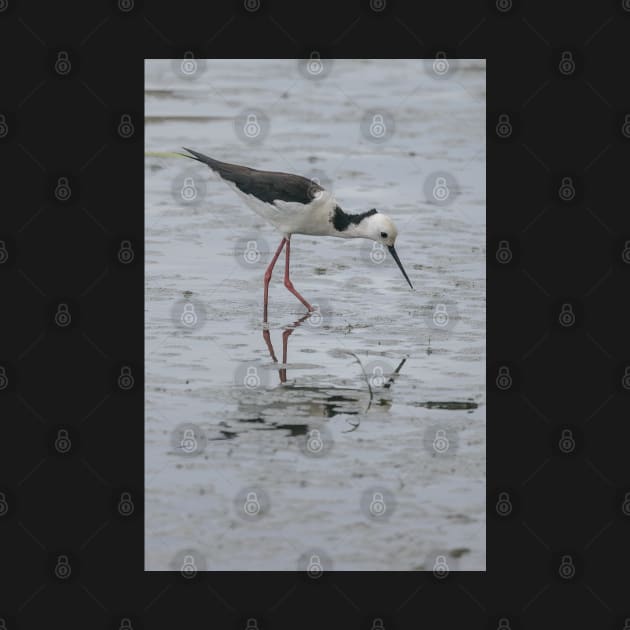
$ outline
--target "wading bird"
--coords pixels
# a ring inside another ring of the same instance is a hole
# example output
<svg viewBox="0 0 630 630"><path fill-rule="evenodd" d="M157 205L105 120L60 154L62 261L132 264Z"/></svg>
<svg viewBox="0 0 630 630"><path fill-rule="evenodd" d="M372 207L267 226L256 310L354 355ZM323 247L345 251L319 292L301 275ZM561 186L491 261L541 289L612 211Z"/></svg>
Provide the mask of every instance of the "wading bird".
<svg viewBox="0 0 630 630"><path fill-rule="evenodd" d="M267 323L268 301L268 289L273 269L282 251L286 246L284 286L296 296L310 312L314 309L305 298L296 290L291 281L289 272L290 258L290 239L293 234L371 239L387 247L409 285L413 288L394 247L398 231L390 218L374 209L358 214L349 214L342 210L331 193L315 182L305 177L279 172L264 171L219 161L184 147L190 155L180 154L205 164L242 197L248 206L282 233L283 237L264 275L264 322Z"/></svg>

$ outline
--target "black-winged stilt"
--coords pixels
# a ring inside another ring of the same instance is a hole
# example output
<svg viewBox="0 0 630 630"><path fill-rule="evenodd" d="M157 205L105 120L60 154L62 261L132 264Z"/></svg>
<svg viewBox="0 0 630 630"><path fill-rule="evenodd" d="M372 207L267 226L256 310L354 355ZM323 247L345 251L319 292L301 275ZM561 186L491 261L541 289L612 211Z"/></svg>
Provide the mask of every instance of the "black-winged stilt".
<svg viewBox="0 0 630 630"><path fill-rule="evenodd" d="M219 161L184 147L191 155L180 154L205 164L236 191L255 212L279 230L284 235L264 275L264 322L267 322L268 300L268 288L274 266L283 248L286 246L284 286L296 296L310 312L314 309L309 303L294 287L289 277L290 251L290 239L293 234L321 236L334 236L344 238L367 238L386 246L412 289L412 285L401 263L395 248L397 229L390 218L374 209L358 214L348 214L341 209L332 194L313 181L305 177L279 172L263 171Z"/></svg>

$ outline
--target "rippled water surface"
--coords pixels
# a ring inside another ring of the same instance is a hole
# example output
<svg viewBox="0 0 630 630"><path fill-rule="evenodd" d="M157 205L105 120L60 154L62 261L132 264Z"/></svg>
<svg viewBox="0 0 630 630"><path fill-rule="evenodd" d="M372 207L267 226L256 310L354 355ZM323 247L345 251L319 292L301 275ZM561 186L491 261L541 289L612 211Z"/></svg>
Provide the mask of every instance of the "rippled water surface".
<svg viewBox="0 0 630 630"><path fill-rule="evenodd" d="M325 570L431 570L441 555L451 570L485 570L485 68L482 61L454 64L450 77L437 79L423 61L335 61L323 77L311 78L293 61L222 61L200 62L194 77L184 76L171 61L146 62L146 569L177 570L187 563L199 570L296 570L319 564ZM397 251L416 289L411 291L393 261L367 241L301 236L292 238L291 273L295 287L319 309L310 317L282 284L284 258L279 258L270 289L269 331L262 328L262 275L281 238L204 166L172 154L184 145L228 162L307 175L333 191L341 207L351 213L376 208L392 216L398 227ZM383 112L384 137L369 137L375 112ZM432 195L437 177L444 177L450 196L445 202ZM254 139L242 132L253 110L260 132Z"/></svg>

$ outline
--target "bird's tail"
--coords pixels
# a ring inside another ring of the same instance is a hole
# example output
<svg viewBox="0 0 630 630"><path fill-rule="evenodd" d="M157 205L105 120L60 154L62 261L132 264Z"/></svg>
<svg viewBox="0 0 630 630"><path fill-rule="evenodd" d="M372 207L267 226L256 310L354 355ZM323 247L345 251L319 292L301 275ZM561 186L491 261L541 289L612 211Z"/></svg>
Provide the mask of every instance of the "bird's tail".
<svg viewBox="0 0 630 630"><path fill-rule="evenodd" d="M186 154L182 153L177 153L180 155L206 164L212 168L216 168L218 161L217 161L210 157L185 147L181 147L191 155Z"/></svg>

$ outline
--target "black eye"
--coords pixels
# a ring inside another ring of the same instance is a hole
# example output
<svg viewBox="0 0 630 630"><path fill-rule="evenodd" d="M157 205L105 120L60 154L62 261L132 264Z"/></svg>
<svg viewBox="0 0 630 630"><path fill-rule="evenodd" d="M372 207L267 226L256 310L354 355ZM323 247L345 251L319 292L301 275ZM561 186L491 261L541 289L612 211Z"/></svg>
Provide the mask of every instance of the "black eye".
<svg viewBox="0 0 630 630"><path fill-rule="evenodd" d="M381 232L380 234L382 238L387 238L388 236L389 235L385 232Z"/></svg>

